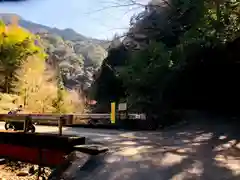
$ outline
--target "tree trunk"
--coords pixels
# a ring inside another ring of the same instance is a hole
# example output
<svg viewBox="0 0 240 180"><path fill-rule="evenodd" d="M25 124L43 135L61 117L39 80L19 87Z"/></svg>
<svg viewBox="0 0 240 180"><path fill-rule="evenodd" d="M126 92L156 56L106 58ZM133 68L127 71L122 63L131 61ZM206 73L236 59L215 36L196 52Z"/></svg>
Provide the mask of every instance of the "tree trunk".
<svg viewBox="0 0 240 180"><path fill-rule="evenodd" d="M5 93L9 93L9 76L7 75L5 75L4 87L4 91Z"/></svg>

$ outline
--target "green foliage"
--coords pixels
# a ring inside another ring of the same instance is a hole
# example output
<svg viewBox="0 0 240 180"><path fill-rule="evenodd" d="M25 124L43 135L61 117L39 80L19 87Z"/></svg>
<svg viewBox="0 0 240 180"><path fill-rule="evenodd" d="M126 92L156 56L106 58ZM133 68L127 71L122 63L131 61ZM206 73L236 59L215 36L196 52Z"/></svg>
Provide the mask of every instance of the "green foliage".
<svg viewBox="0 0 240 180"><path fill-rule="evenodd" d="M160 43L152 42L147 49L146 49L132 53L131 62L126 66L120 70L120 76L123 81L123 83L126 88L127 97L128 101L133 107L140 104L146 106L146 104L150 105L154 101L160 103L162 100L162 94L169 82L169 76L172 71L172 69L175 65L172 59L173 55L172 51L168 51L165 45Z"/></svg>
<svg viewBox="0 0 240 180"><path fill-rule="evenodd" d="M116 55L112 56L112 49L109 50L108 56L105 60L109 66L109 70L103 65L95 83L102 85L93 90L97 93L104 91L109 92L108 87L110 77L105 78L104 74L111 69L113 73L107 75L121 79L126 93L118 94L116 89L114 93L119 95L115 99L120 99L124 98L132 107L137 106L138 110L153 111L160 113L170 107L166 102L165 93L177 83L176 80L181 72L187 67L193 66L197 58L194 56L207 48L213 48L217 46L223 46L227 43L235 39L239 36L240 28L240 4L238 0L224 1L212 1L200 0L190 1L174 0L167 4L161 4L150 6L143 12L137 16L132 18L131 27L126 38L122 43L128 42L128 52L130 56L121 58L119 63L118 57L123 56L119 46L114 50ZM109 99L109 93L105 93L105 99ZM137 46L139 49L132 48Z"/></svg>

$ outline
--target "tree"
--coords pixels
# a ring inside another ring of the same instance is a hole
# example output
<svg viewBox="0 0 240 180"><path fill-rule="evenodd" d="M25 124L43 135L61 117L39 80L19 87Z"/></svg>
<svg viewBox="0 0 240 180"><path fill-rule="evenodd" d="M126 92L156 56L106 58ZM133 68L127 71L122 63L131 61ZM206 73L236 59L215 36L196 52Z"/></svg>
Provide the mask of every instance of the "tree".
<svg viewBox="0 0 240 180"><path fill-rule="evenodd" d="M125 64L126 66L126 61L128 57L129 53L125 46L120 42L115 39L114 39L108 51L108 56L104 59L102 64L99 70L95 75L95 80L91 87L90 92L91 99L92 98L96 100L104 106L108 106L106 109L109 110L109 106L110 102L113 101L118 102L121 98L125 97L125 90L122 85L124 80L119 77L118 70L119 67L124 67Z"/></svg>
<svg viewBox="0 0 240 180"><path fill-rule="evenodd" d="M38 46L39 40L35 36L23 29L18 26L15 21L15 24L13 23L7 26L3 23L0 24L0 59L1 73L4 77L3 85L3 91L7 93L11 92L11 88L10 86L11 82L14 78L13 76L14 72L27 58L28 57L35 54L36 55L41 57L45 56L42 49Z"/></svg>
<svg viewBox="0 0 240 180"><path fill-rule="evenodd" d="M97 45L93 46L91 46L88 48L87 57L91 62L89 62L89 65L92 65L94 67L100 67L102 63L102 61L106 58L107 54L107 53L101 46Z"/></svg>
<svg viewBox="0 0 240 180"><path fill-rule="evenodd" d="M56 76L54 72L51 68L46 69L46 64L44 60L35 56L36 57L29 57L25 63L21 65L21 66L15 73L16 80L13 84L14 88L14 92L18 94L21 97L27 111L34 113L44 113L48 112L55 113L72 113L78 111L83 111L84 107L80 98L72 95L74 93L70 93L63 88L59 88ZM61 92L62 96L59 100L58 93L60 90Z"/></svg>
<svg viewBox="0 0 240 180"><path fill-rule="evenodd" d="M29 57L25 63L21 65L21 67L15 72L16 80L13 84L14 86L14 92L18 94L22 99L27 110L31 112L51 112L55 110L52 106L52 102L56 97L56 89L53 85L52 83L53 79L52 78L52 74L49 74L49 72L45 72L45 61L42 59L35 57Z"/></svg>
<svg viewBox="0 0 240 180"><path fill-rule="evenodd" d="M122 80L125 84L128 94L128 98L132 98L135 103L138 103L138 98L142 99L146 103L145 107L150 107L150 109L158 108L159 110L167 106L164 94L173 83L177 84L176 77L181 75L185 69L191 70L200 63L199 61L213 61L201 55L202 59L197 57L198 56L205 53L207 49L213 51L214 48L227 46L225 44L235 39L238 35L240 25L239 16L235 11L240 8L240 3L236 1L228 1L218 2L214 4L209 1L186 1L174 0L165 5L159 4L155 5L149 4L144 13L137 17L129 32L129 36L136 43L141 45L139 51L132 50L132 55L127 65L123 70L121 74ZM186 91L189 86L185 86ZM169 100L172 97L168 96Z"/></svg>
<svg viewBox="0 0 240 180"><path fill-rule="evenodd" d="M126 100L132 104L139 105L138 110L148 109L160 113L166 111L171 108L176 94L182 95L186 92L189 92L187 97L191 100L191 86L193 70L201 64L206 63L206 67L213 62L217 65L223 62L222 58L227 57L223 52L228 44L239 36L240 24L239 12L240 4L237 0L229 1L214 2L203 0L185 1L179 0L173 0L169 1L153 1L148 4L143 12L133 17L129 31L126 35L122 42L123 46L127 48L128 56L122 56L121 46L109 50L107 58L104 61L95 84L101 84L97 90L96 94L105 94L107 101L113 86L109 83L110 76L115 82L116 78L125 86L121 90L127 90L121 94L126 94ZM210 60L206 52L213 52ZM218 53L224 55L219 59ZM107 76L103 76L106 72L110 72ZM115 96L118 91L114 91ZM227 58L224 62L227 63ZM183 101L179 104L185 103ZM104 98L104 96L99 97Z"/></svg>

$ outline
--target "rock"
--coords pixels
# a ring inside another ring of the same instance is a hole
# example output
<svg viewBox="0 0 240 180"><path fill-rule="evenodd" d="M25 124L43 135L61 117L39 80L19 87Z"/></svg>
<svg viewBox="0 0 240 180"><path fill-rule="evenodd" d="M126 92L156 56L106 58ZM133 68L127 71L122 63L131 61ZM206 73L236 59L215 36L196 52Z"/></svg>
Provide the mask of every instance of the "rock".
<svg viewBox="0 0 240 180"><path fill-rule="evenodd" d="M23 172L19 172L15 175L20 176L28 176L30 174L27 172L21 171Z"/></svg>
<svg viewBox="0 0 240 180"><path fill-rule="evenodd" d="M3 158L1 158L0 161L0 165L7 163L5 162L7 161Z"/></svg>
<svg viewBox="0 0 240 180"><path fill-rule="evenodd" d="M41 179L39 180L45 180L47 179L43 176L39 178Z"/></svg>
<svg viewBox="0 0 240 180"><path fill-rule="evenodd" d="M35 170L34 166L33 166L29 168L28 173L31 175L35 174Z"/></svg>

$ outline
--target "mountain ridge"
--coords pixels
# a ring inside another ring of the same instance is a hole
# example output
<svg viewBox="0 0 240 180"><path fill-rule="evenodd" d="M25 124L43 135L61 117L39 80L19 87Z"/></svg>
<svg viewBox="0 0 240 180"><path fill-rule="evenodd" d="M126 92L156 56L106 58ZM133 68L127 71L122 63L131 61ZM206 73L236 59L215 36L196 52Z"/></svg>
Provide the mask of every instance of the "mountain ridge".
<svg viewBox="0 0 240 180"><path fill-rule="evenodd" d="M2 19L6 24L11 23L13 16L17 17L19 21L19 25L27 29L33 33L39 33L46 32L60 36L65 40L69 40L74 42L81 41L88 41L89 43L100 44L106 47L105 43L108 44L109 42L110 41L98 39L89 37L87 37L75 31L74 29L70 28L61 29L56 27L52 27L45 25L33 22L29 20L27 20L23 18L17 14L13 13L0 13L0 19Z"/></svg>
<svg viewBox="0 0 240 180"><path fill-rule="evenodd" d="M38 34L41 38L43 47L45 51L48 55L47 63L51 64L53 57L56 59L59 66L65 88L66 87L69 89L77 87L81 87L82 90L87 90L91 85L93 81L93 74L98 71L103 61L107 55L107 50L111 42L87 37L78 33L72 29L68 28L62 30L57 28L53 28L48 26L26 20L16 14L10 13L0 13L0 19L7 25L15 21L14 16L18 18L18 25L34 34Z"/></svg>

